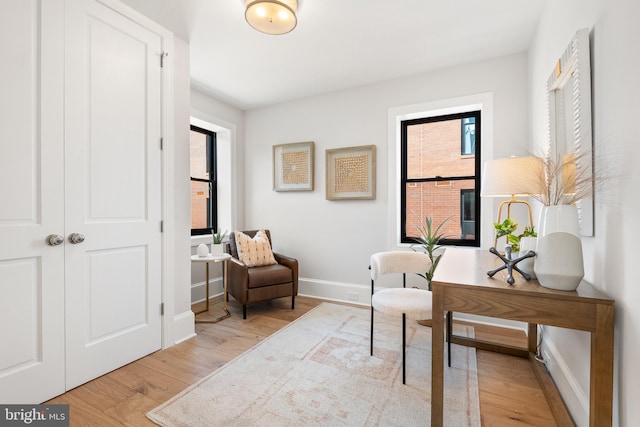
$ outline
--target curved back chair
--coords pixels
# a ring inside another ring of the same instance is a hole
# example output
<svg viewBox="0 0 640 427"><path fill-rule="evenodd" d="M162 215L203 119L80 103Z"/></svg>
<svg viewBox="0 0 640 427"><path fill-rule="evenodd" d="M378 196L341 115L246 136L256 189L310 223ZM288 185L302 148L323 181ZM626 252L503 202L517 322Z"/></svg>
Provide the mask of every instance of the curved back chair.
<svg viewBox="0 0 640 427"><path fill-rule="evenodd" d="M405 371L406 349L406 317L417 320L432 319L432 299L430 291L416 288L406 288L406 273L425 274L429 269L432 263L426 254L418 252L396 251L393 252L382 252L373 254L370 261L371 277L371 320L370 353L373 357L374 311L378 311L389 315L402 316L402 352L403 384L405 384L406 376ZM402 273L403 281L403 288L390 288L375 292L375 283L383 274ZM447 337L449 336L450 324L447 320Z"/></svg>

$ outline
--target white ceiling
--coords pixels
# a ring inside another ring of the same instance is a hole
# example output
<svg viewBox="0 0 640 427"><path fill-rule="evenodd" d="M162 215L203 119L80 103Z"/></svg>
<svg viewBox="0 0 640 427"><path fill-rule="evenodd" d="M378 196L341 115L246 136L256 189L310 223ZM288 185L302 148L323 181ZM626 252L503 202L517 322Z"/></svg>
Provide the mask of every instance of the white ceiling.
<svg viewBox="0 0 640 427"><path fill-rule="evenodd" d="M265 35L251 28L244 20L244 0L122 0L126 3L167 28L190 44L192 85L238 108L249 109L289 100L420 73L435 69L526 51L546 0L299 0L297 28L288 34L279 36Z"/></svg>

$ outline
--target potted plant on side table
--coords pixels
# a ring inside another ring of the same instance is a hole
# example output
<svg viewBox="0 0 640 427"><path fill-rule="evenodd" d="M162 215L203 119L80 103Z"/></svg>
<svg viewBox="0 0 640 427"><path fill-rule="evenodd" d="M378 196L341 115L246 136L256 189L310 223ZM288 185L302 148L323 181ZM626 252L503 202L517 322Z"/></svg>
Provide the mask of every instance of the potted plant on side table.
<svg viewBox="0 0 640 427"><path fill-rule="evenodd" d="M212 233L213 239L213 243L211 247L211 253L214 255L222 255L224 252L223 245L223 241L227 234L227 233L226 229L224 232L214 232Z"/></svg>

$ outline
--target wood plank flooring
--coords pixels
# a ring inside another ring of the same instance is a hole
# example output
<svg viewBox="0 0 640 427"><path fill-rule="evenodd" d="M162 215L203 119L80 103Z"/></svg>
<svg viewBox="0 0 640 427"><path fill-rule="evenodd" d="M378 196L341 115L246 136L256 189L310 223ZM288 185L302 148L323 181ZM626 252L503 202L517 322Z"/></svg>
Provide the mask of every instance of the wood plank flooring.
<svg viewBox="0 0 640 427"><path fill-rule="evenodd" d="M70 426L155 426L144 416L147 412L242 353L322 302L322 300L297 296L295 310L290 309L290 297L248 306L247 320L243 320L241 306L231 298L229 305L231 317L215 324L196 324L197 336L178 345L154 353L59 396L47 403L70 403ZM477 354L481 416L483 426L556 426L552 415L528 361L524 359L479 350ZM513 345L526 346L526 340L523 332L474 324L476 337ZM222 314L222 300L212 300L209 313L214 317ZM207 312L197 317L206 319Z"/></svg>

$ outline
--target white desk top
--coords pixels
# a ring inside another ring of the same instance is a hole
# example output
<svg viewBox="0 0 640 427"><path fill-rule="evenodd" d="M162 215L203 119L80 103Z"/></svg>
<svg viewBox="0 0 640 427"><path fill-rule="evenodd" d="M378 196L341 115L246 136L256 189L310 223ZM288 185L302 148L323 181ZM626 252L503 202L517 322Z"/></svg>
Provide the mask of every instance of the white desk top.
<svg viewBox="0 0 640 427"><path fill-rule="evenodd" d="M194 262L221 262L231 258L231 255L227 253L213 255L213 254L209 253L207 256L201 257L197 255L192 255L191 257L191 261Z"/></svg>

